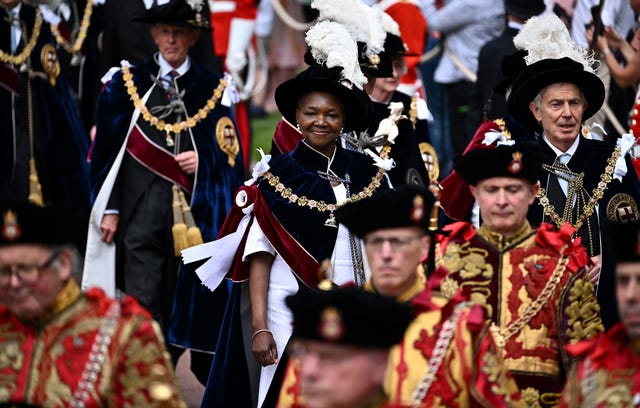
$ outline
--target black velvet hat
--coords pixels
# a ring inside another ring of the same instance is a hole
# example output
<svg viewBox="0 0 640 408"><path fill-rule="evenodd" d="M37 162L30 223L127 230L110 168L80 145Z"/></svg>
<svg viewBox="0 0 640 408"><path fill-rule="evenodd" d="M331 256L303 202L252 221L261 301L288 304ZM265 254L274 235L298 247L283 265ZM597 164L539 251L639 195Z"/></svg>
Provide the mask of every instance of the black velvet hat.
<svg viewBox="0 0 640 408"><path fill-rule="evenodd" d="M183 27L208 31L212 30L209 21L209 16L203 16L199 10L195 9L185 0L173 0L160 6L153 7L134 17L132 21L154 24L166 24Z"/></svg>
<svg viewBox="0 0 640 408"><path fill-rule="evenodd" d="M582 119L586 120L595 114L603 104L605 96L605 88L603 83L597 75L585 70L582 64L567 57L557 59L543 59L526 67L513 81L512 90L507 102L508 111L521 123L534 130L539 129L539 125L530 109L529 105L543 88L554 83L573 83L582 91L588 104Z"/></svg>
<svg viewBox="0 0 640 408"><path fill-rule="evenodd" d="M344 287L325 291L317 289L300 291L296 294L286 298L286 303L293 313L293 337L330 343L372 348L380 348L385 349L400 342L408 325L412 319L411 309L409 305L354 287Z"/></svg>
<svg viewBox="0 0 640 408"><path fill-rule="evenodd" d="M431 212L435 199L433 193L423 186L411 184L401 186L394 190L386 190L364 199L341 206L334 213L337 221L345 226L358 237L362 237L370 232L382 229L415 226L422 227L426 232L429 228Z"/></svg>
<svg viewBox="0 0 640 408"><path fill-rule="evenodd" d="M527 66L525 60L526 50L519 50L504 57L501 62L501 70L504 78L494 86L494 92L501 94L506 94L507 89L512 85L515 79Z"/></svg>
<svg viewBox="0 0 640 408"><path fill-rule="evenodd" d="M1 221L0 246L5 246L15 244L41 244L54 246L72 244L80 249L84 248L88 224L88 220L84 212L74 208L58 206L42 207L29 203L16 203L2 202L0 206Z"/></svg>
<svg viewBox="0 0 640 408"><path fill-rule="evenodd" d="M542 158L539 152L539 148L534 142L521 142L511 145L500 145L493 149L477 149L470 151L464 155L454 164L454 168L459 175L470 185L475 185L482 180L494 177L509 177L523 179L527 180L532 183L536 183L538 174L542 164Z"/></svg>
<svg viewBox="0 0 640 408"><path fill-rule="evenodd" d="M546 6L543 0L505 0L505 9L507 13L515 17L525 20L531 17L539 15L546 10Z"/></svg>
<svg viewBox="0 0 640 408"><path fill-rule="evenodd" d="M295 113L299 99L304 95L314 91L320 91L329 93L335 96L343 103L346 116L344 130L349 131L353 130L358 131L364 130L369 126L370 109L368 105L370 101L365 92L349 81L341 78L342 68L338 66L330 68L312 62L310 66L294 78L284 82L277 87L275 93L275 100L281 114L291 123L297 123Z"/></svg>
<svg viewBox="0 0 640 408"><path fill-rule="evenodd" d="M603 229L603 235L605 239L609 241L608 247L612 249L612 258L615 263L620 262L640 262L640 224L636 221L622 224L616 224L608 223Z"/></svg>

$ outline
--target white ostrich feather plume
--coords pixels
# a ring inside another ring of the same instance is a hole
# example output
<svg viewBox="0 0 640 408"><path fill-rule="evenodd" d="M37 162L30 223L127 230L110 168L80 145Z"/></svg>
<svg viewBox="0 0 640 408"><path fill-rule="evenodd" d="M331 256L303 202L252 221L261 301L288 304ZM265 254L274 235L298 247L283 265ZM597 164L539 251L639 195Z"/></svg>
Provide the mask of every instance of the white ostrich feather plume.
<svg viewBox="0 0 640 408"><path fill-rule="evenodd" d="M313 0L311 7L317 9L319 13L318 21L332 21L337 22L345 26L352 38L356 41L362 42L367 45L367 57L382 52L386 34L383 27L381 11L377 8L369 7L360 0Z"/></svg>
<svg viewBox="0 0 640 408"><path fill-rule="evenodd" d="M305 40L315 61L330 68L338 66L343 68L342 78L348 80L356 86L361 89L367 81L359 66L357 45L344 26L336 22L328 21L321 21L310 28L306 33Z"/></svg>
<svg viewBox="0 0 640 408"><path fill-rule="evenodd" d="M526 50L528 54L525 58L526 65L530 65L544 59L559 59L565 57L570 58L582 64L584 70L593 73L594 71L594 58L586 50L575 43L572 39L569 32L563 22L554 14L550 14L540 17L536 16L529 19L520 32L513 40L516 48Z"/></svg>
<svg viewBox="0 0 640 408"><path fill-rule="evenodd" d="M390 15L383 11L382 16L383 26L385 30L386 33L390 33L399 37L401 36L399 25Z"/></svg>

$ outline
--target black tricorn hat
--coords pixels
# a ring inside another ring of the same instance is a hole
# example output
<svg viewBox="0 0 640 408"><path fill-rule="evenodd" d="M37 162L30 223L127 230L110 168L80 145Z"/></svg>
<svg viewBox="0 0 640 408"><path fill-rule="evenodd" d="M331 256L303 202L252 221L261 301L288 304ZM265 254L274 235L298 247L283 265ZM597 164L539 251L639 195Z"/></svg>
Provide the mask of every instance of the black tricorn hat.
<svg viewBox="0 0 640 408"><path fill-rule="evenodd" d="M365 92L349 81L341 77L342 68L338 66L330 68L313 62L310 66L295 77L280 84L275 91L275 100L281 114L291 123L297 123L295 113L299 99L304 95L314 91L326 92L335 96L343 103L346 117L344 129L348 131L354 130L359 131L364 130L368 127L371 109L369 107L370 101Z"/></svg>
<svg viewBox="0 0 640 408"><path fill-rule="evenodd" d="M360 347L385 349L400 342L408 325L412 319L411 307L407 304L355 287L342 287L337 289L325 290L314 289L310 290L300 290L297 294L286 297L286 303L293 313L293 337L336 344L351 345Z"/></svg>
<svg viewBox="0 0 640 408"><path fill-rule="evenodd" d="M188 4L186 0L173 0L160 6L152 7L136 16L132 17L132 21L154 24L165 24L209 31L213 30L209 22L209 16L203 16L199 11L195 10Z"/></svg>
<svg viewBox="0 0 640 408"><path fill-rule="evenodd" d="M367 198L341 206L334 213L337 221L345 226L359 238L371 232L381 229L415 226L422 227L426 233L429 227L431 212L435 199L433 193L423 186L412 184L399 186L396 190L385 190Z"/></svg>
<svg viewBox="0 0 640 408"><path fill-rule="evenodd" d="M72 207L58 206L41 207L27 202L1 202L0 207L1 224L0 239L0 246L19 244L40 244L53 246L71 244L82 250L85 244L88 222L85 212Z"/></svg>
<svg viewBox="0 0 640 408"><path fill-rule="evenodd" d="M513 81L512 90L507 102L508 111L521 123L534 130L539 129L539 125L529 107L529 103L533 101L540 91L549 85L556 83L573 83L582 91L588 104L581 120L586 120L595 114L603 104L605 96L605 86L598 76L585 70L582 64L567 57L557 59L544 59L527 66Z"/></svg>
<svg viewBox="0 0 640 408"><path fill-rule="evenodd" d="M546 10L546 6L543 0L505 0L505 9L507 13L515 17L525 20L531 17L539 15Z"/></svg>
<svg viewBox="0 0 640 408"><path fill-rule="evenodd" d="M500 145L493 149L477 149L470 151L464 155L454 164L454 168L459 175L470 185L475 185L482 180L495 177L507 177L523 179L527 180L532 183L536 183L537 179L542 163L542 158L539 152L539 147L533 142L521 142L511 145Z"/></svg>

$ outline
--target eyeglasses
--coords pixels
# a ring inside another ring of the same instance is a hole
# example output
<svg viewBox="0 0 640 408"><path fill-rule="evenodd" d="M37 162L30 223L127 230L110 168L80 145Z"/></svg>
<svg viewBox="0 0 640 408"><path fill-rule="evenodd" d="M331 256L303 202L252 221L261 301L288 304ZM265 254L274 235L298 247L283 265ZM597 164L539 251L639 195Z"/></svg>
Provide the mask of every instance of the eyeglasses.
<svg viewBox="0 0 640 408"><path fill-rule="evenodd" d="M384 243L388 242L392 252L400 252L408 248L412 241L416 240L421 238L421 236L411 236L402 238L398 237L375 237L363 240L366 247L375 251L380 251L382 248Z"/></svg>
<svg viewBox="0 0 640 408"><path fill-rule="evenodd" d="M57 250L58 251L53 251L49 258L43 263L39 265L28 265L24 264L8 265L4 265L0 266L0 286L5 286L9 284L14 273L23 283L32 284L38 280L40 272L50 266L56 259L60 255L61 251Z"/></svg>
<svg viewBox="0 0 640 408"><path fill-rule="evenodd" d="M334 365L349 361L350 357L352 357L354 353L349 347L336 345L325 347L321 347L319 348L306 345L300 342L294 342L292 349L292 354L300 360L313 356L318 360L318 362L324 365Z"/></svg>

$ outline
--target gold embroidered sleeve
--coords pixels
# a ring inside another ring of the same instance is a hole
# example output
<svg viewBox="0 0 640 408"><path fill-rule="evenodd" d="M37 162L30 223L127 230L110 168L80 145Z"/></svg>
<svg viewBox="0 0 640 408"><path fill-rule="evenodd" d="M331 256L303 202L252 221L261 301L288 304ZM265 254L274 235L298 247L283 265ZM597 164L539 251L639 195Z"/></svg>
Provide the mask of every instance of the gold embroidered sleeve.
<svg viewBox="0 0 640 408"><path fill-rule="evenodd" d="M134 322L129 322L115 341L119 341L121 350L117 366L115 367L114 406L125 407L186 407L180 392L169 356L165 349L163 336L157 323L150 319L137 317Z"/></svg>
<svg viewBox="0 0 640 408"><path fill-rule="evenodd" d="M562 317L559 321L559 336L561 340L562 347L561 351L565 368L568 367L570 359L564 346L568 344L573 344L583 340L591 339L596 335L604 331L604 327L600 315L600 309L595 296L595 290L594 286L587 278L584 269L573 276L571 280L564 290L562 296L560 304L562 308Z"/></svg>

